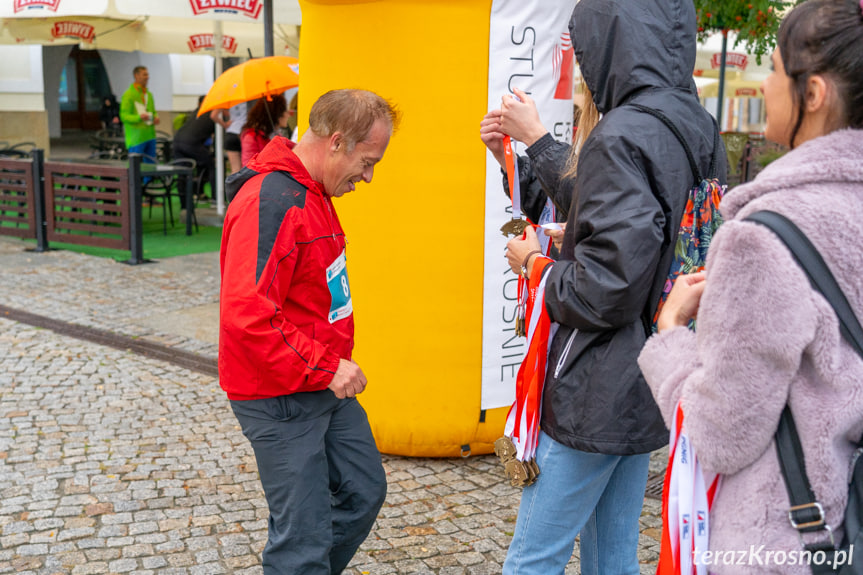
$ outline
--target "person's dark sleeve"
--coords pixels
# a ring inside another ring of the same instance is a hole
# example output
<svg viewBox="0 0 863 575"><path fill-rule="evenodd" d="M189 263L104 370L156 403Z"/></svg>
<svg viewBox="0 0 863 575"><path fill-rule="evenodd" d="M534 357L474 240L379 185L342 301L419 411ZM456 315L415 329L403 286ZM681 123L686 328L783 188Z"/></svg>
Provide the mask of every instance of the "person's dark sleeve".
<svg viewBox="0 0 863 575"><path fill-rule="evenodd" d="M519 178L523 213L533 222L537 223L544 208L547 199L551 199L557 209L557 221L565 221L568 214L574 181L562 177L567 168L571 146L555 140L548 133L527 149L527 156L518 155ZM509 196L508 179L505 170L502 171L504 189Z"/></svg>
<svg viewBox="0 0 863 575"><path fill-rule="evenodd" d="M580 330L594 331L616 329L640 320L657 269L663 238L664 216L659 202L655 199L643 167L644 161L640 151L620 136L607 135L590 140L582 150L577 179L578 194L573 207L578 219L570 217L566 232L575 234L574 261L564 253L564 260L556 262L549 274L545 296L546 307L552 320ZM570 244L565 238L564 249Z"/></svg>
<svg viewBox="0 0 863 575"><path fill-rule="evenodd" d="M569 213L575 181L563 176L568 170L572 146L554 139L551 134L547 133L527 149L527 154L532 164L532 169L544 192L552 201L563 218L567 217Z"/></svg>

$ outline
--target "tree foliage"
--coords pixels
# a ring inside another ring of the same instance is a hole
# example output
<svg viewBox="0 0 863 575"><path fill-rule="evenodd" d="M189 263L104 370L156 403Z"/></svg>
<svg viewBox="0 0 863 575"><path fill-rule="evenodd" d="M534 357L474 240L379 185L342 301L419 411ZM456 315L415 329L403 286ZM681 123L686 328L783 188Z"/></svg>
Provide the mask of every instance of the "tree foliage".
<svg viewBox="0 0 863 575"><path fill-rule="evenodd" d="M734 46L743 45L748 53L754 54L759 62L762 56L771 52L775 46L776 36L783 13L791 6L801 1L771 0L694 0L697 16L699 41L704 41L711 33L734 31L738 34Z"/></svg>

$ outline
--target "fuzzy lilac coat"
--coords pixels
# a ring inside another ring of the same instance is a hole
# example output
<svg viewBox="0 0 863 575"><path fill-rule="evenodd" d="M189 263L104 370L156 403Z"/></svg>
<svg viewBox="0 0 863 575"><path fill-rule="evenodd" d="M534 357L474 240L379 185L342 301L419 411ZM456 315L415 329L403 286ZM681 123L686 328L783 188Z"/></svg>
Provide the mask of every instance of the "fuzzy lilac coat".
<svg viewBox="0 0 863 575"><path fill-rule="evenodd" d="M863 322L863 130L843 130L809 141L772 163L753 182L733 188L720 206L726 221L714 237L707 260L707 281L698 316L697 334L680 327L650 337L639 358L640 366L668 425L680 399L692 445L705 468L722 474L722 482L711 513L710 550L715 551L746 551L763 545L762 562L767 551L799 551L800 543L787 518L789 503L779 468L773 437L786 401L791 405L801 439L809 477L818 500L824 505L829 526L840 527L847 496L847 480L853 444L863 434L863 362L840 336L837 318L824 298L813 290L788 250L772 232L760 224L739 221L754 211L773 210L793 220L818 248L857 315ZM711 565L711 574L809 573L809 567L758 563L754 565Z"/></svg>

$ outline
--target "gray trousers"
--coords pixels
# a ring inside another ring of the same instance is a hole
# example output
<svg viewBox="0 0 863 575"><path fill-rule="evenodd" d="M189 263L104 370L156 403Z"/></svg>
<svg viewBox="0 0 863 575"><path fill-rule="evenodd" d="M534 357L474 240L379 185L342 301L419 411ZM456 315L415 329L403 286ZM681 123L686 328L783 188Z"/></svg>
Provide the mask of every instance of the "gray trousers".
<svg viewBox="0 0 863 575"><path fill-rule="evenodd" d="M269 508L268 540L263 552L264 575L286 574L325 575L341 573L369 533L386 496L386 478L365 412L355 398L338 400L330 389L257 400L231 401L232 409L254 450L261 480Z"/></svg>

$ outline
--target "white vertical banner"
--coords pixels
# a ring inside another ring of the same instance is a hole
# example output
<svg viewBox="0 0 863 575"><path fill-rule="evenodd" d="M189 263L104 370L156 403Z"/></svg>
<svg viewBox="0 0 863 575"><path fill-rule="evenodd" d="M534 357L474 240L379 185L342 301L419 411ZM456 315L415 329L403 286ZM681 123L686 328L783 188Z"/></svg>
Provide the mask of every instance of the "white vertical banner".
<svg viewBox="0 0 863 575"><path fill-rule="evenodd" d="M522 90L535 100L543 125L556 140L570 143L572 138L574 53L568 31L568 25L576 0L493 0L490 18L488 110L499 108L503 94L512 94L513 87ZM507 239L499 231L500 226L512 217L512 205L503 188L500 166L489 151L487 155L484 251L483 339L482 387L481 410L510 406L514 402L516 376L527 347L527 340L514 334L517 297L517 277L510 269L504 256ZM517 145L517 152L524 154L524 145Z"/></svg>

